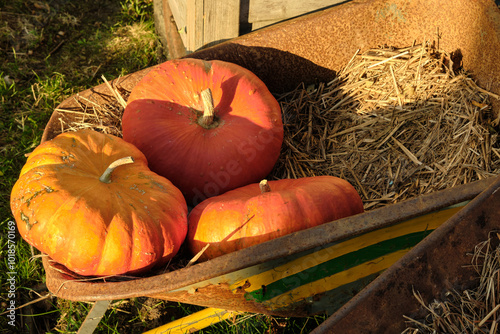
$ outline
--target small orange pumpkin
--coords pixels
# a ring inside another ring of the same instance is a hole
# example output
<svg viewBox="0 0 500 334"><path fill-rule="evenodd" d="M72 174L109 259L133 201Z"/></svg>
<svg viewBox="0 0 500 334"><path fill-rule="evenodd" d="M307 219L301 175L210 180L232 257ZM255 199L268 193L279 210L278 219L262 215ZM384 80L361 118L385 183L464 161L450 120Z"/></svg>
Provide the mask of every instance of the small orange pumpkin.
<svg viewBox="0 0 500 334"><path fill-rule="evenodd" d="M147 157L150 169L167 178L183 192L189 204L195 205L207 198L247 184L258 182L269 174L278 159L283 139L283 128L280 105L261 80L249 70L235 64L216 60L210 61L186 58L170 60L151 70L133 89L128 99L122 120L123 138L140 149Z"/></svg>
<svg viewBox="0 0 500 334"><path fill-rule="evenodd" d="M38 146L29 156L11 193L11 209L21 236L30 244L76 273L83 275L114 275L128 273L142 273L157 265L164 264L177 253L187 233L187 205L180 191L168 180L150 171L145 157L137 148L117 137L88 130L61 134Z"/></svg>
<svg viewBox="0 0 500 334"><path fill-rule="evenodd" d="M209 259L283 236L288 234L363 212L363 204L361 198L354 188L348 181L332 176L318 176L296 179L286 179L274 181L264 181L259 184L253 184L239 188L218 196L207 199L195 207L188 216L189 228L187 239L191 253L196 254L209 244L200 259L204 260Z"/></svg>

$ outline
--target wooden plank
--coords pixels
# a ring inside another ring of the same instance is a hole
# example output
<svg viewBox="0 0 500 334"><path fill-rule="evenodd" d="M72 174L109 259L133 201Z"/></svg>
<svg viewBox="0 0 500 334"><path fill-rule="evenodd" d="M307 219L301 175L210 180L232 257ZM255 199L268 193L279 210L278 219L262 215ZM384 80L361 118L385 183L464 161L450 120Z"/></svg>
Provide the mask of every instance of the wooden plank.
<svg viewBox="0 0 500 334"><path fill-rule="evenodd" d="M176 24L177 30L184 46L187 46L187 15L186 0L169 0L168 3Z"/></svg>
<svg viewBox="0 0 500 334"><path fill-rule="evenodd" d="M289 0L248 0L240 1L236 0L218 1L192 0L168 0L181 37L188 53L193 52L205 46L209 46L239 36L240 24L243 22L251 24L251 30L255 30L283 20L298 16L316 10L329 7L344 1L340 0L308 0L300 2Z"/></svg>
<svg viewBox="0 0 500 334"><path fill-rule="evenodd" d="M169 0L168 3L173 16L180 34L184 34L184 38L185 36L187 21L186 15L187 15L186 1L184 0Z"/></svg>
<svg viewBox="0 0 500 334"><path fill-rule="evenodd" d="M207 308L180 319L175 320L169 323L146 332L143 334L158 334L162 333L177 334L193 333L195 332L213 325L217 323L234 317L242 313L237 311L231 311L215 308Z"/></svg>
<svg viewBox="0 0 500 334"><path fill-rule="evenodd" d="M205 1L204 6L204 14L203 46L212 45L230 39L237 37L239 35L240 5L240 0L227 0L225 1Z"/></svg>
<svg viewBox="0 0 500 334"><path fill-rule="evenodd" d="M252 23L262 21L279 21L297 16L316 10L328 7L345 1L343 0L305 0L301 1L289 0L249 0L249 7L248 22Z"/></svg>
<svg viewBox="0 0 500 334"><path fill-rule="evenodd" d="M203 45L203 29L204 21L203 19L204 15L203 0L186 0L186 32L187 36L185 44L187 53L193 52Z"/></svg>
<svg viewBox="0 0 500 334"><path fill-rule="evenodd" d="M76 334L92 334L95 330L105 313L107 309L111 302L111 300L99 300L101 301L96 301Z"/></svg>
<svg viewBox="0 0 500 334"><path fill-rule="evenodd" d="M253 31L279 22L283 20L265 20L267 21L262 21L252 22L251 25L251 30Z"/></svg>
<svg viewBox="0 0 500 334"><path fill-rule="evenodd" d="M160 34L160 37L167 47L168 51L168 55L172 58L178 58L183 57L186 53L185 42L182 37L186 38L185 28L184 33L180 34L178 27L176 26L176 22L172 22L173 13L167 0L163 0L162 4L163 4L161 15L158 15L163 17L164 29L164 35ZM156 16L156 9L155 7L155 18Z"/></svg>

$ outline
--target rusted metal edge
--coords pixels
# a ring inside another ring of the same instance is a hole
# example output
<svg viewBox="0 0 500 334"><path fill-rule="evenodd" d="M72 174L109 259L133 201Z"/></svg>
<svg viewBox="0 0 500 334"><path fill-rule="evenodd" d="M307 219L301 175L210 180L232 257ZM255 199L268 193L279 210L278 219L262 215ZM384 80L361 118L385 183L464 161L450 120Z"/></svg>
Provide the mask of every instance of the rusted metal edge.
<svg viewBox="0 0 500 334"><path fill-rule="evenodd" d="M436 192L360 214L298 232L213 259L209 261L160 275L127 281L101 283L93 281L84 281L76 280L69 275L64 273L64 267L55 268L50 264L48 259L44 257L44 264L47 275L47 285L50 291L60 298L79 301L88 301L129 298L143 296L164 294L169 291L186 287L193 284L255 265L297 253L384 227L427 213L435 211L473 198L495 180L490 178Z"/></svg>
<svg viewBox="0 0 500 334"><path fill-rule="evenodd" d="M149 297L166 300L174 302L182 302L207 307L213 307L215 304L219 308L236 311L264 314L279 316L302 316L306 313L288 309L284 311L280 310L272 311L260 303L245 299L245 290L232 290L226 282L222 284L213 284L198 288L191 291L179 291L167 292L163 294L153 295L146 295Z"/></svg>
<svg viewBox="0 0 500 334"><path fill-rule="evenodd" d="M441 49L450 52L459 52L463 57L463 66L481 86L488 87L496 94L500 94L500 63L496 60L500 46L500 10L492 0L479 0L475 1L461 0L452 2L443 0L359 0L351 1L261 29L206 49L199 50L188 56L204 59L217 59L229 61L240 65L252 71L266 83L272 92L289 91L301 82L310 83L323 82L342 69L358 50L363 51L383 45L395 47L406 47L414 43L430 42ZM499 101L494 101L495 108L500 107Z"/></svg>
<svg viewBox="0 0 500 334"><path fill-rule="evenodd" d="M476 245L488 239L489 232L500 229L500 175L493 183L467 205L389 268L312 332L316 334L329 333L357 334L370 333L400 333L406 328L403 315L420 318L426 315L425 311L413 295L414 291L418 292L426 304L435 299L444 300L446 292L454 289L458 291L469 288L477 281L477 275L470 265L471 258L466 253L472 253Z"/></svg>

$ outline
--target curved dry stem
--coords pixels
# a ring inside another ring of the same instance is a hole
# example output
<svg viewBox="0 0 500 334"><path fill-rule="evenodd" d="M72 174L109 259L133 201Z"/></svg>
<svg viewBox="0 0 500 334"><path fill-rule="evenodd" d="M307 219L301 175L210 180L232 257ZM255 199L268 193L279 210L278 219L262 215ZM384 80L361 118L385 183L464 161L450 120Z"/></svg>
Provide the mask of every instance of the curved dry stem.
<svg viewBox="0 0 500 334"><path fill-rule="evenodd" d="M123 165L133 163L134 161L133 157L129 156L117 160L110 164L109 166L101 176L99 180L104 183L111 183L111 175L115 168L116 168Z"/></svg>

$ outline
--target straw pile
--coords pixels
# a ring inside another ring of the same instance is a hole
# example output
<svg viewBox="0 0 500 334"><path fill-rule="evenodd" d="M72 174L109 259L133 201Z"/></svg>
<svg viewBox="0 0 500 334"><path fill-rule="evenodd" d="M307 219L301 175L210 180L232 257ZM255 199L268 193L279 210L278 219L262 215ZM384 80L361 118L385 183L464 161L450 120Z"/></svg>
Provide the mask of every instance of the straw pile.
<svg viewBox="0 0 500 334"><path fill-rule="evenodd" d="M74 110L60 109L55 110L68 117L63 117L59 118L60 126L60 133L75 131L86 129L90 129L104 133L122 137L121 120L126 104L126 99L130 94L130 92L114 87L102 76L103 81L105 82L112 94L111 96L100 96L106 103L98 103L78 95L74 98L76 104L79 108Z"/></svg>
<svg viewBox="0 0 500 334"><path fill-rule="evenodd" d="M438 190L492 176L499 172L500 148L496 146L498 118L492 120L490 100L500 97L477 86L467 74L457 70L460 64L454 63L450 55L426 44L397 49L384 47L357 53L333 81L312 87L299 86L293 91L277 97L283 111L285 135L281 156L270 178L278 179L322 175L334 175L348 180L359 192L367 210ZM58 111L72 113L77 120L68 125L61 120L61 132L90 128L107 133L121 136L120 121L128 92L120 92L108 85L118 103L101 105L80 98L81 111Z"/></svg>
<svg viewBox="0 0 500 334"><path fill-rule="evenodd" d="M282 156L274 172L276 178L291 178L329 174L346 179L356 187L368 209L495 175L499 172L500 149L496 146L497 134L492 128L498 124L498 120L491 119L489 99L499 97L479 87L463 72L455 73L452 58L445 51L438 51L428 46L417 45L403 49L383 48L369 50L361 54L356 54L334 80L326 84L319 84L316 88L299 87L294 91L279 97L284 114L285 134Z"/></svg>
<svg viewBox="0 0 500 334"><path fill-rule="evenodd" d="M500 305L500 248L498 244L500 234L495 233L486 241L476 246L473 256L472 264L478 275L479 281L476 287L461 292L451 291L447 293L447 300L443 301L435 300L427 306L417 292L413 294L426 311L427 315L424 319L418 321L405 316L408 322L407 327L403 334L446 333L450 334L469 333L497 333L500 329L500 319L499 315Z"/></svg>

